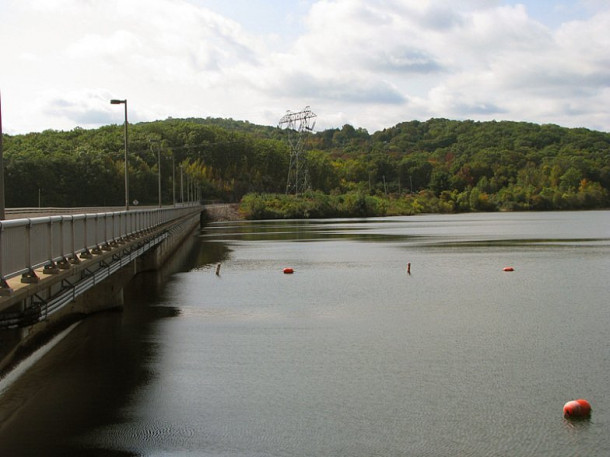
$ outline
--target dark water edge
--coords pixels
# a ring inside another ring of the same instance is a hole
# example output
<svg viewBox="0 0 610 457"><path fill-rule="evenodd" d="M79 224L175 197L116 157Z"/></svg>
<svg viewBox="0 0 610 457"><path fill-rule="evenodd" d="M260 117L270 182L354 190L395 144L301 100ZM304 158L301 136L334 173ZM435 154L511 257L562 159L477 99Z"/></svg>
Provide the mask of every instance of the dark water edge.
<svg viewBox="0 0 610 457"><path fill-rule="evenodd" d="M149 382L152 375L143 362L155 352L154 344L147 342L151 327L159 320L178 315L178 308L153 306L173 274L191 269L197 265L219 261L227 254L224 245L201 243L196 232L159 271L142 273L136 276L125 290L125 309L99 313L85 318L49 353L28 370L0 395L0 456L76 456L93 457L102 456L119 457L140 455L136 453L105 448L93 448L89 445L80 445L74 438L97 428L123 422L121 408L141 386Z"/></svg>

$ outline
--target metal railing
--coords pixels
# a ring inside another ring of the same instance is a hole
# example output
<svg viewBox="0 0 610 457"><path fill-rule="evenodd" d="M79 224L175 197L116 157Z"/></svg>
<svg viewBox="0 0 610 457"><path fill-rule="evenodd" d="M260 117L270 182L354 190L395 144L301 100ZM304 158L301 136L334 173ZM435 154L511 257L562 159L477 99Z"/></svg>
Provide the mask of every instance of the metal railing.
<svg viewBox="0 0 610 457"><path fill-rule="evenodd" d="M60 268L72 259L85 255L95 249L100 249L147 230L153 229L173 220L201 211L199 203L188 206L137 210L50 216L7 220L0 220L0 287L6 284L6 280L19 275L26 277L38 268Z"/></svg>

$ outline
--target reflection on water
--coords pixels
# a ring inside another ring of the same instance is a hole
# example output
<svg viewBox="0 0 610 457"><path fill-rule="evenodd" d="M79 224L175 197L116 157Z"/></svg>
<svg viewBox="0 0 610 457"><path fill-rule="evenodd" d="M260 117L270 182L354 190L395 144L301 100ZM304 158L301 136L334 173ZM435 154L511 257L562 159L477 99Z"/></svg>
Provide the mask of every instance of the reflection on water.
<svg viewBox="0 0 610 457"><path fill-rule="evenodd" d="M268 240L306 241L317 241L327 239L356 239L362 241L403 241L419 243L474 243L501 244L524 243L604 243L607 239L608 233L604 226L597 225L596 217L605 212L590 212L591 218L577 216L584 213L562 212L564 213L545 213L545 217L540 217L531 213L504 213L492 214L486 213L464 214L448 216L419 216L388 218L305 220L231 222L210 227L202 236L219 240L263 241Z"/></svg>
<svg viewBox="0 0 610 457"><path fill-rule="evenodd" d="M193 236L159 273L144 273L136 277L125 292L125 312L100 313L83 321L41 361L32 368L2 395L0 407L0 455L22 456L134 456L140 453L87 445L82 446L78 437L104 425L124 422L122 409L140 388L152 382L155 375L146 362L154 359L158 349L157 344L149 340L152 325L162 319L180 315L180 308L168 306L151 306L158 301L165 282L176 271L191 269L200 258L206 259L211 253L200 251L205 247ZM217 254L223 250L216 247L212 250Z"/></svg>
<svg viewBox="0 0 610 457"><path fill-rule="evenodd" d="M610 421L607 353L610 334L607 279L610 268L610 212L437 215L387 219L214 223L202 231L198 244L168 276L141 277L131 290L124 313L101 314L84 322L1 399L0 446L12 455L265 456L382 456L412 455L453 456L610 455L607 425ZM561 417L564 402L582 396L594 404L591 421L569 422ZM286 265L295 269L294 275L281 274ZM223 262L220 276L215 274L216 263ZM512 273L501 271L507 265L515 266Z"/></svg>

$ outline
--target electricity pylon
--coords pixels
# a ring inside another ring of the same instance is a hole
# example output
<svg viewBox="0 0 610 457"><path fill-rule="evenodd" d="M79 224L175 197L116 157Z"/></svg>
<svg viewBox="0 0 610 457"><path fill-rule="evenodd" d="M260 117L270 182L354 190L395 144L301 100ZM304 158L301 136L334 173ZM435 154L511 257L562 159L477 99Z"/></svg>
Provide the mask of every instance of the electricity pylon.
<svg viewBox="0 0 610 457"><path fill-rule="evenodd" d="M289 111L279 120L279 128L285 127L289 131L290 159L286 189L286 194L293 193L296 195L302 193L308 189L308 173L306 160L304 152L304 145L305 133L313 131L315 124L315 119L311 125L310 121L318 115L312 112L308 105L303 111L295 113Z"/></svg>

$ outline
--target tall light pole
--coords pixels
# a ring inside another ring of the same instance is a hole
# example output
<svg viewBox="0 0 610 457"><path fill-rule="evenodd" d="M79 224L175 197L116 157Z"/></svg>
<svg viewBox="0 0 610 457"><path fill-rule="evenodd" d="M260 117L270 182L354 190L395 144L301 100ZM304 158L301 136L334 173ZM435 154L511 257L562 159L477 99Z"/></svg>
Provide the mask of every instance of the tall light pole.
<svg viewBox="0 0 610 457"><path fill-rule="evenodd" d="M175 168L175 154L172 150L172 193L173 205L175 208L176 204L176 188L175 181L176 177Z"/></svg>
<svg viewBox="0 0 610 457"><path fill-rule="evenodd" d="M0 220L5 220L5 205L4 182L3 154L3 137L2 126L1 103L1 93L0 96Z"/></svg>
<svg viewBox="0 0 610 457"><path fill-rule="evenodd" d="M183 205L184 203L183 182L183 168L181 164L180 167L180 201Z"/></svg>
<svg viewBox="0 0 610 457"><path fill-rule="evenodd" d="M4 185L3 151L3 143L2 145L3 137L2 127L1 104L1 94L0 97L0 220L5 220L5 208ZM2 247L0 242L0 296L7 296L12 294L13 290L8 283L4 276L2 266Z"/></svg>
<svg viewBox="0 0 610 457"><path fill-rule="evenodd" d="M155 146L157 148L158 170L158 205L160 209L162 206L162 201L161 178L161 148L158 140L154 139L149 139L152 153L154 153Z"/></svg>
<svg viewBox="0 0 610 457"><path fill-rule="evenodd" d="M157 153L158 163L158 190L159 208L163 207L162 206L162 200L161 179L161 148L159 144L158 147Z"/></svg>
<svg viewBox="0 0 610 457"><path fill-rule="evenodd" d="M128 211L129 209L129 190L128 167L128 129L127 106L127 100L112 99L110 102L112 104L124 104L124 162L125 162L124 169L125 191L125 210Z"/></svg>

